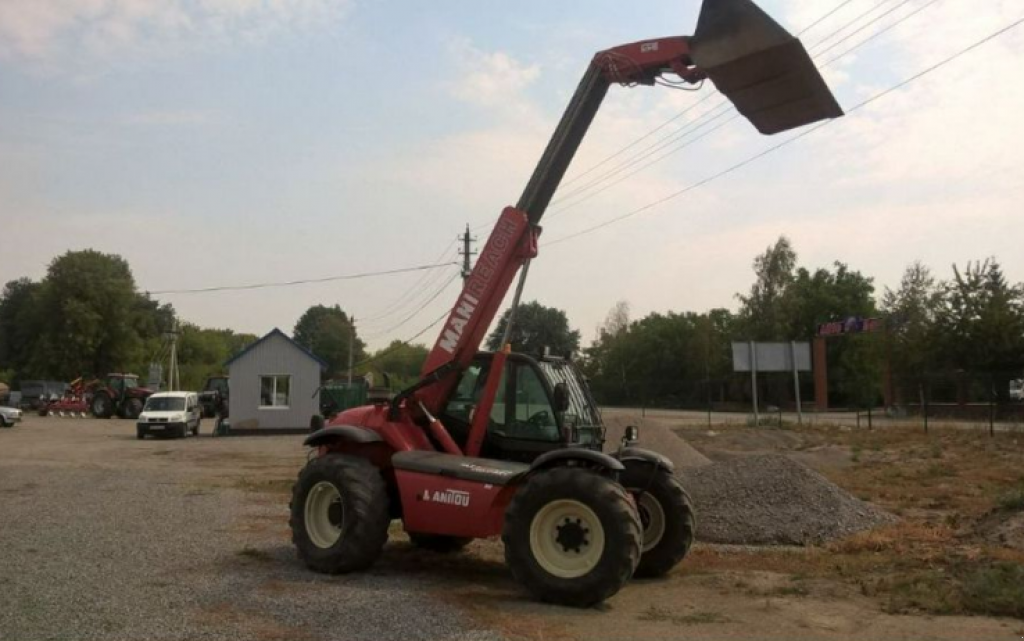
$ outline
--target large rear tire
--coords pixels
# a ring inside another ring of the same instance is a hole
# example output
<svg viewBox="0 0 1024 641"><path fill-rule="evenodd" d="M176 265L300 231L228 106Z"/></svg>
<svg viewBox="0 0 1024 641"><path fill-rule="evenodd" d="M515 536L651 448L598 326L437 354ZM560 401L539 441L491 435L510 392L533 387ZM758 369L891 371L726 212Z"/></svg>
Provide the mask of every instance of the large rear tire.
<svg viewBox="0 0 1024 641"><path fill-rule="evenodd" d="M620 481L634 496L643 528L643 552L634 576L645 578L653 578L665 575L685 557L694 541L696 526L692 502L679 480L667 470L644 463L626 463L626 470L621 476Z"/></svg>
<svg viewBox="0 0 1024 641"><path fill-rule="evenodd" d="M91 413L97 418L108 419L112 417L114 410L112 399L104 392L97 392L93 397L90 406Z"/></svg>
<svg viewBox="0 0 1024 641"><path fill-rule="evenodd" d="M379 470L365 459L346 455L331 454L312 459L301 471L293 489L290 521L293 541L299 556L309 568L322 573L335 574L362 570L371 566L379 556L387 539L390 521L388 491Z"/></svg>
<svg viewBox="0 0 1024 641"><path fill-rule="evenodd" d="M577 607L588 607L599 603L617 593L632 575L640 558L642 537L640 519L631 499L623 487L611 479L588 469L563 467L541 472L529 478L515 494L507 511L502 537L505 547L506 562L515 578L542 601Z"/></svg>
<svg viewBox="0 0 1024 641"><path fill-rule="evenodd" d="M445 554L458 552L464 549L474 539L468 538L451 536L427 534L415 533L408 533L411 543L417 547L436 552Z"/></svg>
<svg viewBox="0 0 1024 641"><path fill-rule="evenodd" d="M130 398L125 400L123 407L123 414L124 418L134 420L140 416L142 412L144 404L143 401L137 398Z"/></svg>

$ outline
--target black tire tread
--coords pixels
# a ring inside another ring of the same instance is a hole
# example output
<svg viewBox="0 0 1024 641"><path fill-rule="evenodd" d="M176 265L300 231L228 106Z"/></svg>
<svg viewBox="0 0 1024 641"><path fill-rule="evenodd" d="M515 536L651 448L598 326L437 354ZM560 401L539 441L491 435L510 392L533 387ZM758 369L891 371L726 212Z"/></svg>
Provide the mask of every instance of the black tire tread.
<svg viewBox="0 0 1024 641"><path fill-rule="evenodd" d="M311 459L300 472L293 487L289 522L292 532L292 539L299 557L309 568L321 573L336 574L358 571L370 567L380 555L387 540L390 521L387 487L378 469L364 458L337 454L329 454ZM353 516L346 518L345 530L340 540L329 551L318 548L309 538L304 527L304 509L306 496L315 483L326 479L341 487L345 510Z"/></svg>
<svg viewBox="0 0 1024 641"><path fill-rule="evenodd" d="M629 465L620 478L626 488L643 487L662 504L666 517L666 531L659 544L642 555L634 576L640 578L654 578L664 576L684 559L693 544L696 531L696 520L691 499L676 476L667 470L658 467L651 480L652 469L649 464Z"/></svg>
<svg viewBox="0 0 1024 641"><path fill-rule="evenodd" d="M632 500L623 487L612 479L581 467L558 467L531 476L515 494L506 513L502 538L505 548L505 560L514 577L542 601L576 607L589 607L602 602L616 593L629 581L639 561L642 547L642 525ZM605 531L606 551L600 565L587 575L573 579L564 579L551 576L536 563L530 550L529 531L533 517L542 506L557 498L581 499L581 495L587 497L590 506L601 518Z"/></svg>

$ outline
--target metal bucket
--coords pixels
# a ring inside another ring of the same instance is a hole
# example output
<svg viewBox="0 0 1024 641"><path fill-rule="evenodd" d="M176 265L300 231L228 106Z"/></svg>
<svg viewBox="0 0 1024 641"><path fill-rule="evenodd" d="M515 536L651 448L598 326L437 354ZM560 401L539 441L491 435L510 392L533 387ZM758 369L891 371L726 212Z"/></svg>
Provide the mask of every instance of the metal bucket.
<svg viewBox="0 0 1024 641"><path fill-rule="evenodd" d="M843 112L801 43L752 2L748 0L704 0L695 33L690 41L691 57L694 63L762 134L773 134L821 120L842 116Z"/></svg>

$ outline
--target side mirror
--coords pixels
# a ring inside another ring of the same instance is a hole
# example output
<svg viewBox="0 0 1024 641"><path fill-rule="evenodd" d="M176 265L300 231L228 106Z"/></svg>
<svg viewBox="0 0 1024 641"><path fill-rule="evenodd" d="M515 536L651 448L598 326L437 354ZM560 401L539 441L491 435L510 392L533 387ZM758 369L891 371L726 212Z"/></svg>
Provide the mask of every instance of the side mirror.
<svg viewBox="0 0 1024 641"><path fill-rule="evenodd" d="M563 382L559 382L554 386L553 395L553 402L555 413L561 413L567 410L569 406L569 398L566 384Z"/></svg>
<svg viewBox="0 0 1024 641"><path fill-rule="evenodd" d="M624 431L622 442L622 447L627 447L639 441L639 428L636 426L627 426Z"/></svg>

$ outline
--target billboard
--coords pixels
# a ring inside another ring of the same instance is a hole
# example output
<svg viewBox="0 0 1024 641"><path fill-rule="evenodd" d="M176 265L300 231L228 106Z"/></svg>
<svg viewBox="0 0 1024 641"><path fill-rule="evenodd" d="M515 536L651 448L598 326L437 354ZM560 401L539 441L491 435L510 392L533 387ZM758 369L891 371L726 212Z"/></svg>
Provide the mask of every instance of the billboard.
<svg viewBox="0 0 1024 641"><path fill-rule="evenodd" d="M783 372L802 371L811 371L811 353L810 344L806 342L733 342L732 347L734 372L749 372L756 368L756 372ZM754 348L752 355L751 350L752 344Z"/></svg>
<svg viewBox="0 0 1024 641"><path fill-rule="evenodd" d="M880 331L883 329L883 321L879 318L865 318L852 316L845 319L837 321L832 321L819 324L817 335L821 337L839 336L839 335Z"/></svg>

